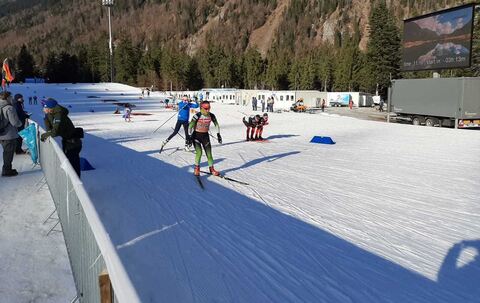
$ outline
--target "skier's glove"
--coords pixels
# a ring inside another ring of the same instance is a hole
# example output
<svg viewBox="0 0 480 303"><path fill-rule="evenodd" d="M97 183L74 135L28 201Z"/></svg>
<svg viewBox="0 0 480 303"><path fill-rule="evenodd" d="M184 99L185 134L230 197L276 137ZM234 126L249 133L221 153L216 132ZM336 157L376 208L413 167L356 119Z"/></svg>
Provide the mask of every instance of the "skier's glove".
<svg viewBox="0 0 480 303"><path fill-rule="evenodd" d="M192 145L193 141L190 135L189 137L187 137L186 141L186 145L190 147Z"/></svg>
<svg viewBox="0 0 480 303"><path fill-rule="evenodd" d="M220 134L221 133L217 133L217 139L220 144L222 144L222 138Z"/></svg>
<svg viewBox="0 0 480 303"><path fill-rule="evenodd" d="M48 137L48 134L47 133L43 133L40 138L40 139L43 143Z"/></svg>

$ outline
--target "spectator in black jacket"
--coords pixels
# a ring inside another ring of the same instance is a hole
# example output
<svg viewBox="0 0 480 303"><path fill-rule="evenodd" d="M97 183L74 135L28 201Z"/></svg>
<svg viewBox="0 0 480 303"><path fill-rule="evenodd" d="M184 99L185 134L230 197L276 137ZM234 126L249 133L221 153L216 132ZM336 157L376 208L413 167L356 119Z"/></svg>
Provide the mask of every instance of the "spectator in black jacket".
<svg viewBox="0 0 480 303"><path fill-rule="evenodd" d="M24 100L22 95L20 94L16 94L13 99L13 104L12 104L16 110L17 115L22 124L21 126L17 128L18 132L22 131L26 126L26 121L29 117L29 116L24 110ZM18 154L23 154L27 153L22 149L23 138L19 136L17 139L16 149L15 153Z"/></svg>
<svg viewBox="0 0 480 303"><path fill-rule="evenodd" d="M41 141L45 141L49 137L55 137L59 136L62 137L62 148L66 156L79 177L80 177L80 157L79 155L82 148L82 143L81 138L83 138L83 130L80 128L75 128L72 122L68 116L69 110L58 104L56 100L49 98L43 102L44 106L43 110L46 115L44 120L47 131L41 135Z"/></svg>

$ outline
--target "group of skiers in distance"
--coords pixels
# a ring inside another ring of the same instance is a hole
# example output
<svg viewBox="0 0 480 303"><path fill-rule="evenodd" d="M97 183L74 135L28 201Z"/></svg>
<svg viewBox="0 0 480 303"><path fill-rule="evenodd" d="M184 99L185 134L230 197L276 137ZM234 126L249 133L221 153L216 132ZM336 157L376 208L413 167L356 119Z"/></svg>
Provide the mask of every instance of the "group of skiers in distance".
<svg viewBox="0 0 480 303"><path fill-rule="evenodd" d="M246 141L265 140L262 136L263 131L263 127L268 124L268 115L267 113L263 113L262 117L258 114L253 116L248 117L243 117L242 121L247 128L246 131Z"/></svg>

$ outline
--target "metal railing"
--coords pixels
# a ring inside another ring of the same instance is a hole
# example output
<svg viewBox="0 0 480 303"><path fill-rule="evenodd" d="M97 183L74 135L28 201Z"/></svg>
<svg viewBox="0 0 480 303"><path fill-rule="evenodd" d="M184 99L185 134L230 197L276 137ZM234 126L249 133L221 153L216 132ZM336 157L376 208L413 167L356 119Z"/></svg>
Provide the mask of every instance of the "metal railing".
<svg viewBox="0 0 480 303"><path fill-rule="evenodd" d="M39 155L40 163L52 196L62 228L77 291L77 300L81 302L92 303L100 302L99 276L102 271L107 270L114 292L115 302L124 302L133 303L140 302L138 295L130 280L110 238L79 178L63 152L55 141L51 138L44 142L39 142Z"/></svg>

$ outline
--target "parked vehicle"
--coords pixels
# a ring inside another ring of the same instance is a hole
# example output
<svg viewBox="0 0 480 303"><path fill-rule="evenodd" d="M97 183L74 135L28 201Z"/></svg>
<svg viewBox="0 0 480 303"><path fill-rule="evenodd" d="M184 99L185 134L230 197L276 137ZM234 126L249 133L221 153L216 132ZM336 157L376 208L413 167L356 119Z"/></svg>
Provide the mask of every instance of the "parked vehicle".
<svg viewBox="0 0 480 303"><path fill-rule="evenodd" d="M305 112L306 110L306 105L305 107L303 99L301 99L292 104L292 105L290 109L295 112Z"/></svg>
<svg viewBox="0 0 480 303"><path fill-rule="evenodd" d="M439 126L446 126L458 128L465 128L480 127L480 77L472 77L470 78L440 78L418 79L407 79L393 80L391 88L389 90L390 104L390 108L393 113L396 120L411 122L414 125Z"/></svg>

